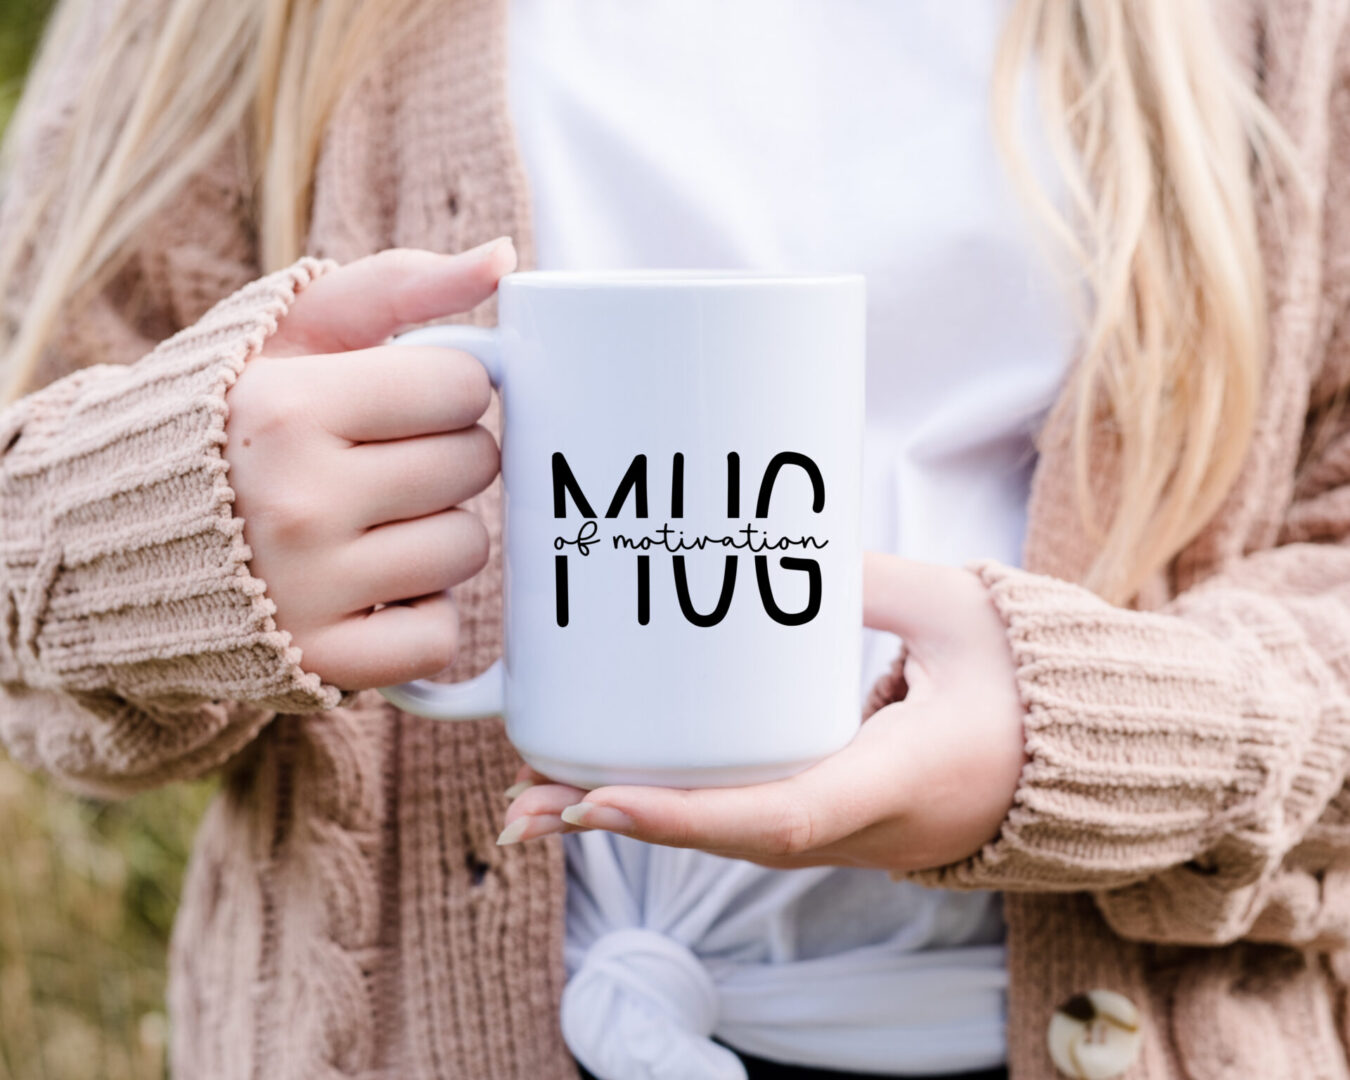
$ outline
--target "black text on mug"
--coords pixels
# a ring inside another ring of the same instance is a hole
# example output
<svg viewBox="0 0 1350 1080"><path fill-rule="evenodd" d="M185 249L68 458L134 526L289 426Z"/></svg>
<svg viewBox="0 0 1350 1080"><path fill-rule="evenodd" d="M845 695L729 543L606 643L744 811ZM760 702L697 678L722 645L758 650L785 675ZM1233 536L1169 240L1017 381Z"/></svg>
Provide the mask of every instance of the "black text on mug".
<svg viewBox="0 0 1350 1080"><path fill-rule="evenodd" d="M819 467L807 454L786 450L773 455L759 481L753 520L718 535L689 536L668 521L640 536L618 533L602 538L596 513L562 452L552 454L552 488L555 519L568 517L568 499L585 519L573 536L555 536L556 625L566 627L569 621L568 552L589 558L593 548L608 546L611 552L636 551L636 623L647 626L651 616L651 551L669 553L679 611L688 622L699 627L714 627L726 617L734 598L741 552L753 554L759 601L772 621L789 627L809 623L820 612L823 584L819 561L785 554L778 559L782 570L807 574L808 594L805 605L797 611L784 610L774 599L768 552L823 550L830 541L810 535L774 536L756 523L768 518L774 484L784 468L802 469L811 485L811 512L821 514L825 503L825 484ZM689 592L685 553L706 553L711 549L732 552L725 557L720 595L710 610L700 612ZM604 513L606 519L616 518L631 497L636 518L648 520L648 456L638 453L626 469ZM741 522L741 465L738 453L726 454L726 516L729 522ZM684 517L684 453L674 453L671 459L671 521L678 521Z"/></svg>

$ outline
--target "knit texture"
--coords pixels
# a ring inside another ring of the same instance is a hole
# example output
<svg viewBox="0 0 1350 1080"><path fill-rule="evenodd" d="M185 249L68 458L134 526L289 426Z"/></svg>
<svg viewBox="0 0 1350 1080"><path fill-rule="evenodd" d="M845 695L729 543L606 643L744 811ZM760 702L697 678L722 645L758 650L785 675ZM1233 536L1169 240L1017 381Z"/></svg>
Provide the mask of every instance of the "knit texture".
<svg viewBox="0 0 1350 1080"><path fill-rule="evenodd" d="M1221 943L1248 935L1259 922L1269 932L1268 899L1287 904L1293 880L1332 868L1338 854L1318 829L1309 848L1302 845L1341 790L1350 760L1350 692L1335 668L1350 659L1350 621L1346 615L1350 550L1337 549L1312 563L1302 548L1284 546L1184 594L1161 615L1113 609L1081 588L1044 576L987 564L978 568L1008 628L1025 705L1028 755L1018 799L998 839L971 861L923 876L930 884L1007 889L1104 889L1098 903L1118 933L1158 941ZM1320 935L1314 920L1297 942L1316 944Z"/></svg>
<svg viewBox="0 0 1350 1080"><path fill-rule="evenodd" d="M303 286L325 267L307 258L295 267L249 285L135 365L91 367L25 399L0 417L0 626L0 681L7 692L0 733L18 761L47 768L87 790L124 790L218 765L255 735L269 711L312 711L337 704L338 692L301 671L299 652L273 622L274 606L247 568L251 553L243 540L223 457L227 390Z"/></svg>
<svg viewBox="0 0 1350 1080"><path fill-rule="evenodd" d="M442 725L404 716L372 693L339 706L275 627L264 584L251 575L220 452L229 384L323 262L311 261L259 280L249 207L248 141L241 136L168 206L115 280L71 310L34 393L0 418L0 734L18 758L86 790L123 791L224 764L224 784L200 831L170 956L175 1075L203 1080L457 1077L546 1080L576 1075L559 1033L565 874L558 838L501 849L493 841L517 759L496 721ZM1100 987L1124 992L1140 1009L1146 1036L1130 1080L1350 1080L1350 792L1350 415L1339 405L1350 386L1350 0L1258 0L1224 6L1224 31L1292 140L1314 197L1259 204L1273 338L1254 445L1226 506L1131 611L1110 606L1077 585L1095 549L1075 510L1071 397L1058 401L1040 435L1023 569L977 566L1009 635L1027 715L1028 764L1001 834L973 858L916 877L929 884L1007 890L1010 1069L1015 1080L1053 1077L1044 1034L1053 1009L1072 994ZM455 251L508 232L531 264L528 197L509 122L505 86L506 0L447 0L339 104L325 139L314 191L311 254L341 262L393 245ZM461 590L461 677L484 669L500 652L500 492L496 486L473 501L495 538L490 567ZM44 86L0 218L24 213L27 185L66 119L69 79ZM1103 428L1094 479L1109 502L1117 464ZM904 696L900 665L873 692L872 709ZM66 61L87 64L93 33ZM5 301L11 319L22 313L22 289ZM492 303L466 317L490 325Z"/></svg>

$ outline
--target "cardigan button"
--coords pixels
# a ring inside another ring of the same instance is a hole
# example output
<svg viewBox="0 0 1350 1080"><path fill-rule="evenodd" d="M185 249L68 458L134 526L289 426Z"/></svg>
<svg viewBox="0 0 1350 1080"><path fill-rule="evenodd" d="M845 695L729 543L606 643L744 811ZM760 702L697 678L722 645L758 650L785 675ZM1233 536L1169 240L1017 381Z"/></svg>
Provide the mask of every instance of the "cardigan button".
<svg viewBox="0 0 1350 1080"><path fill-rule="evenodd" d="M1110 1080L1121 1075L1135 1062L1141 1050L1142 1036L1139 1011L1128 998L1111 990L1096 989L1070 997L1054 1013L1048 1027L1048 1047L1054 1064L1063 1075L1078 1080Z"/></svg>

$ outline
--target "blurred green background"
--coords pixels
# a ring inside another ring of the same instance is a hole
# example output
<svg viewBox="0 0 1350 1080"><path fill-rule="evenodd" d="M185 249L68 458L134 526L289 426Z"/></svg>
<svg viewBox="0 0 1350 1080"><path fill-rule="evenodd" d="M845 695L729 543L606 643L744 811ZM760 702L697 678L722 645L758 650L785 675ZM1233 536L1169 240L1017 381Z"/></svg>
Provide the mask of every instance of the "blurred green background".
<svg viewBox="0 0 1350 1080"><path fill-rule="evenodd" d="M165 953L185 860L195 828L210 793L208 785L182 785L115 804L79 799L17 769L0 755L0 1080L163 1080L167 1031L164 1010ZM0 0L0 128L11 114L52 0Z"/></svg>
<svg viewBox="0 0 1350 1080"><path fill-rule="evenodd" d="M8 119L22 86L22 79L39 39L46 18L53 5L52 0L0 0L0 127Z"/></svg>

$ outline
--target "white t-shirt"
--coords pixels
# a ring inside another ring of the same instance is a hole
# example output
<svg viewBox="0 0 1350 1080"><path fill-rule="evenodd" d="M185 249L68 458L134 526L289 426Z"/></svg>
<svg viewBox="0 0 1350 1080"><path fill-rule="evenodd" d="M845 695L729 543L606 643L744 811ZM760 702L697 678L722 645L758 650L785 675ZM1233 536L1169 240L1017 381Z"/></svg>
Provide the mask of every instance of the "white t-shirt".
<svg viewBox="0 0 1350 1080"><path fill-rule="evenodd" d="M1036 427L1059 387L1074 338L1067 304L1000 163L991 128L988 84L1005 3L991 0L512 0L509 59L511 108L532 193L538 266L543 269L718 268L867 274L869 311L863 541L871 548L952 565L983 556L1019 563ZM569 883L564 1033L575 1055L603 1080L740 1078L741 1065L709 1035L746 1052L793 1063L882 1074L958 1072L1004 1061L1004 965L997 897L927 890L876 871L833 869L779 872L695 852L658 848L597 832L567 836ZM868 633L863 692L897 652L894 638ZM1037 136L1031 103L1023 102L1028 137Z"/></svg>

